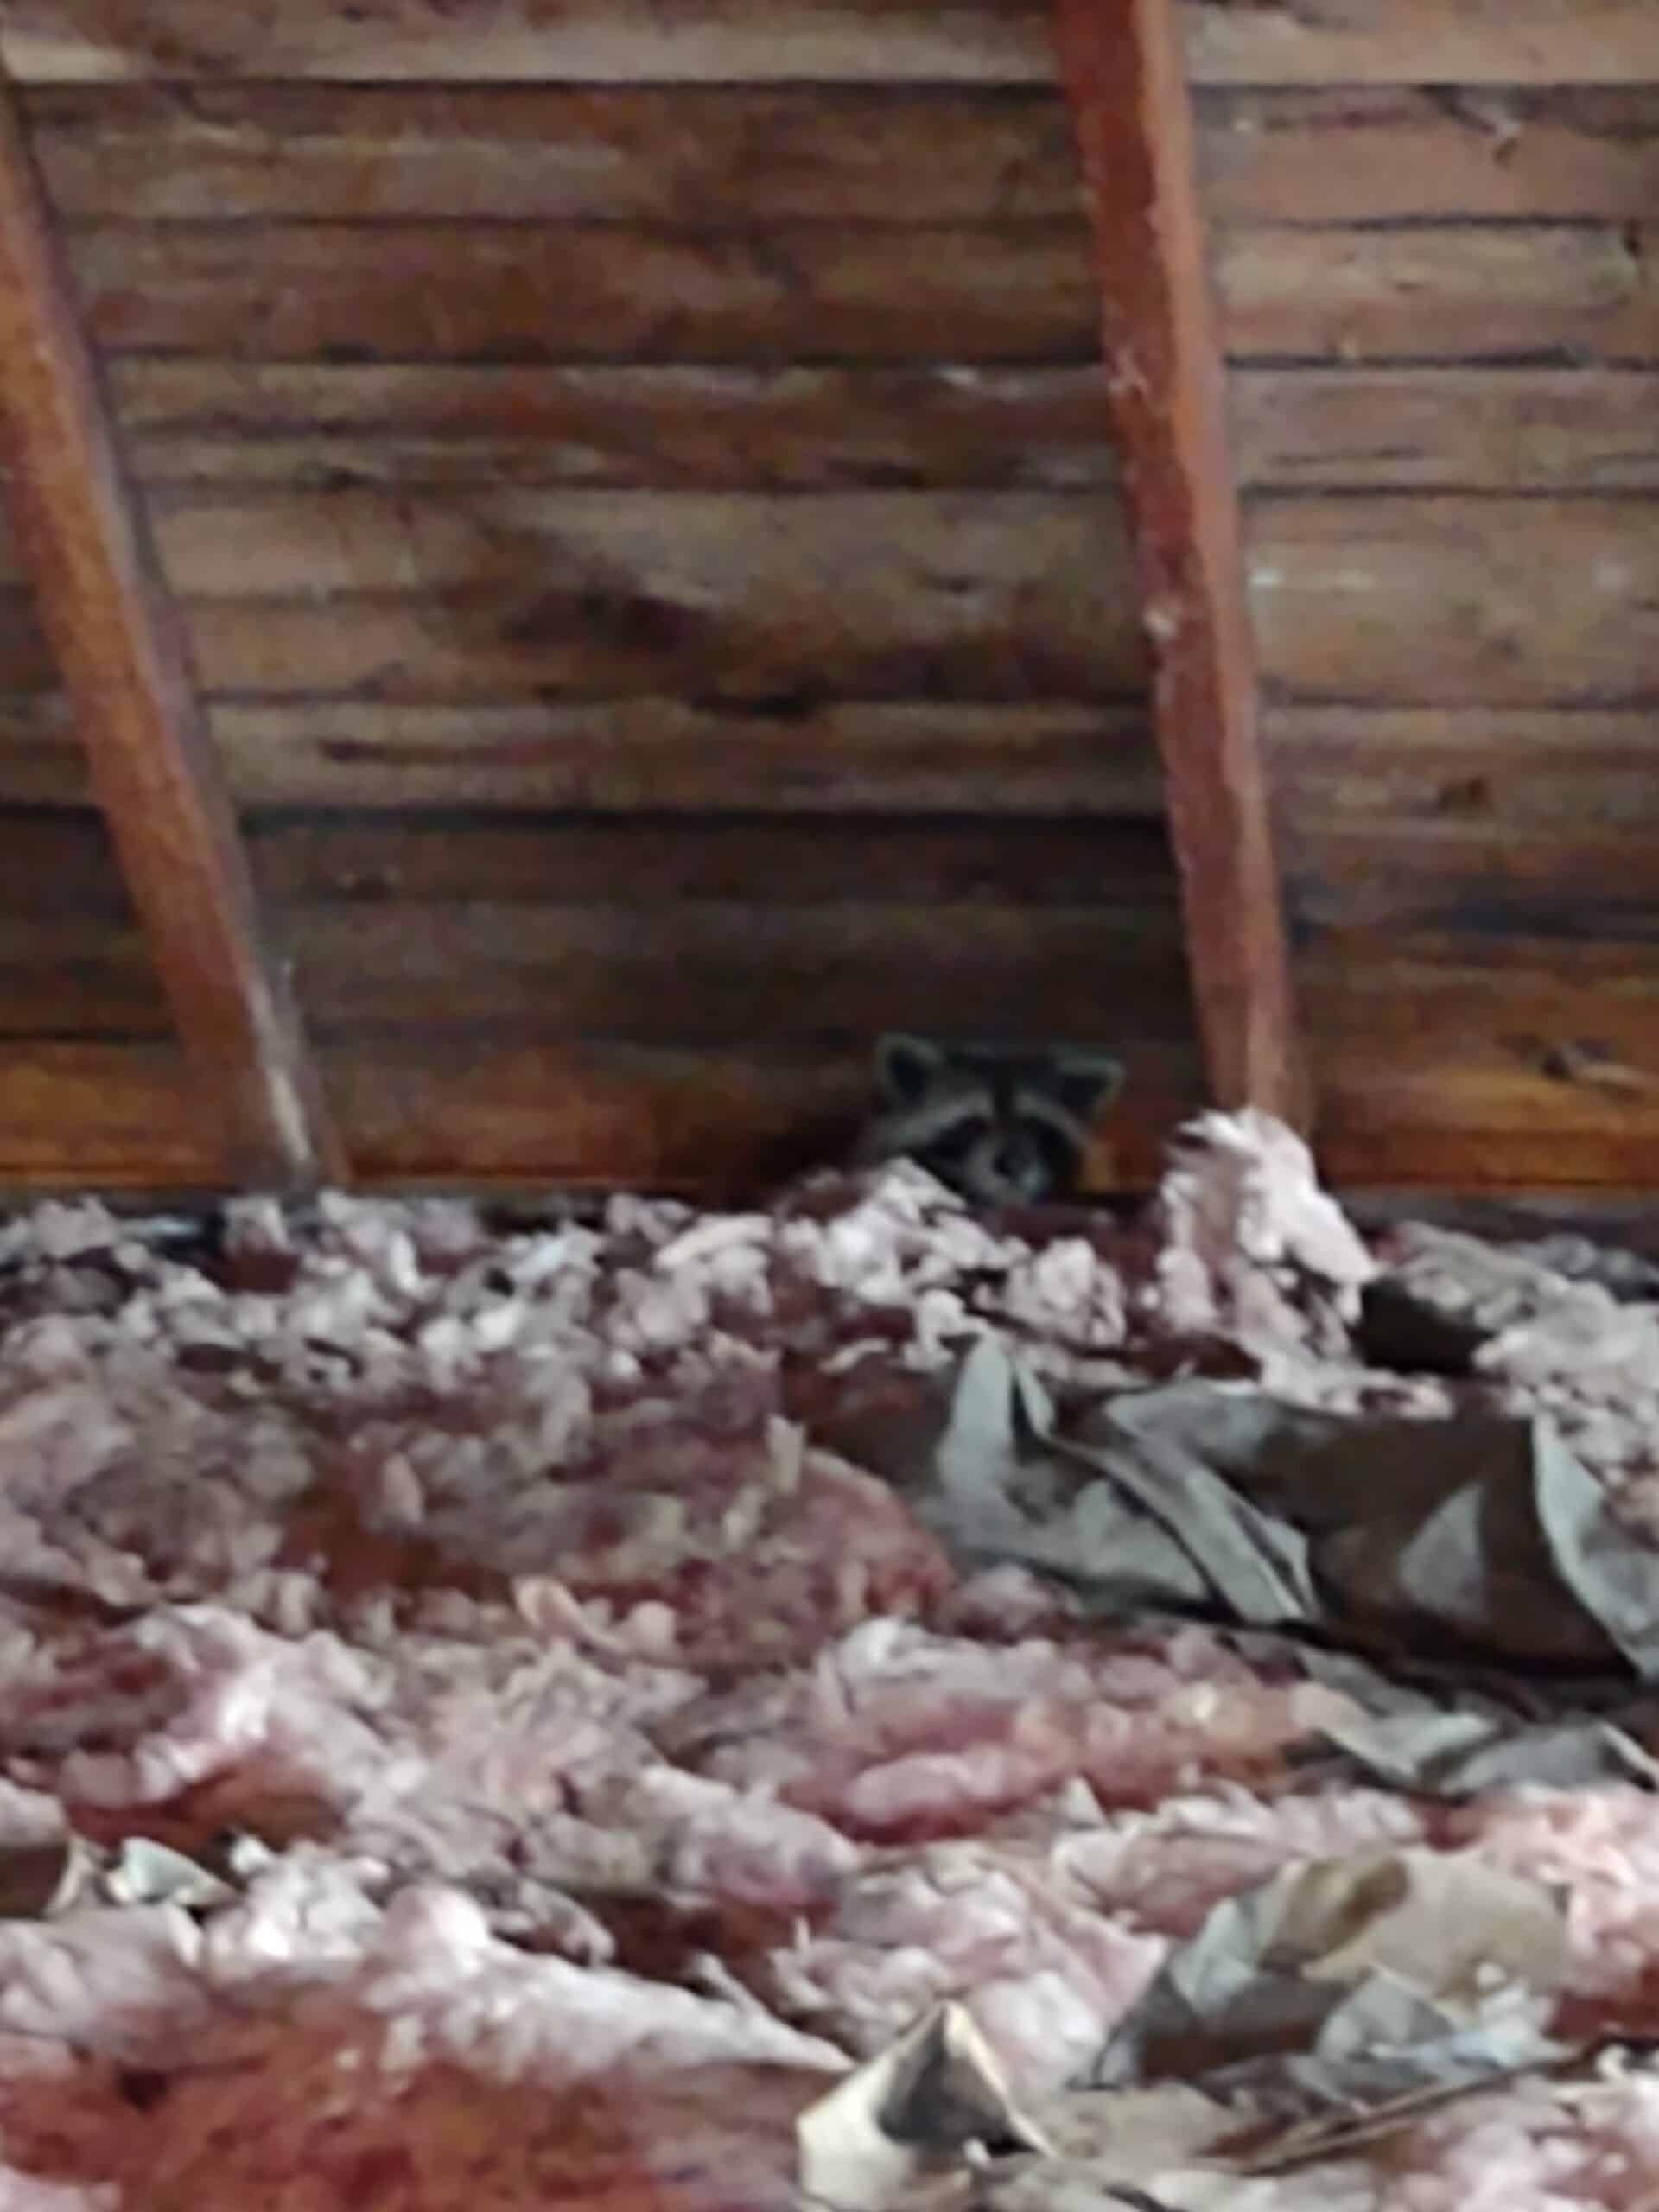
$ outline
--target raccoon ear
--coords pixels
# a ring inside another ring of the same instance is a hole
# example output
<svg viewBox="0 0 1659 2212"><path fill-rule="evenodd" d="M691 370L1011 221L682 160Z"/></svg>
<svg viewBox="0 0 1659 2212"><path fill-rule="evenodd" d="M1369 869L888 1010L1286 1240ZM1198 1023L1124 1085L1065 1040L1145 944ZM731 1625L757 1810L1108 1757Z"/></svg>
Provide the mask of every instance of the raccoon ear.
<svg viewBox="0 0 1659 2212"><path fill-rule="evenodd" d="M887 1033L877 1042L874 1057L876 1081L882 1093L894 1104L908 1104L921 1097L943 1066L946 1057L942 1048L925 1039L905 1033Z"/></svg>
<svg viewBox="0 0 1659 2212"><path fill-rule="evenodd" d="M1122 1090L1126 1072L1123 1062L1105 1054L1084 1051L1064 1051L1054 1055L1052 1078L1062 1103L1080 1122L1088 1122L1104 1109Z"/></svg>

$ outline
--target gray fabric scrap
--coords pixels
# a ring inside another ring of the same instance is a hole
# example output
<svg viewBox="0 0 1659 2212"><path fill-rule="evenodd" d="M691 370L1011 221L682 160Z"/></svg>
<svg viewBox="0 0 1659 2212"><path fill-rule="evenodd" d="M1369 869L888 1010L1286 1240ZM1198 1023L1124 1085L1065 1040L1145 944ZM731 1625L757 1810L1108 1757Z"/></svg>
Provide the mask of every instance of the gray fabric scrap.
<svg viewBox="0 0 1659 2212"><path fill-rule="evenodd" d="M1351 1726L1324 1726L1319 1738L1376 1783L1452 1801L1524 1783L1565 1789L1624 1782L1659 1788L1659 1764L1631 1737L1604 1719L1586 1718L1519 1726L1486 1713L1442 1711L1386 1714Z"/></svg>
<svg viewBox="0 0 1659 2212"><path fill-rule="evenodd" d="M1286 2118L1375 2105L1416 2088L1470 2082L1559 2052L1543 2031L1567 1965L1566 1919L1558 1900L1541 1886L1451 1853L1377 1851L1287 1868L1261 1887L1217 1904L1193 1939L1176 1951L1105 2045L1089 2079L1098 2088L1179 2079L1224 2101L1246 2094L1254 2111Z"/></svg>
<svg viewBox="0 0 1659 2212"><path fill-rule="evenodd" d="M944 1540L977 1563L1007 1560L1065 1577L1104 1615L1209 1611L1249 1628L1314 1629L1375 1653L1435 1645L1516 1669L1633 1669L1643 1680L1659 1680L1659 1556L1614 1519L1599 1485L1546 1422L1482 1412L1438 1421L1307 1412L1241 1385L1190 1381L1111 1396L1063 1437L1042 1395L999 1340L986 1335L966 1360L921 1509Z"/></svg>

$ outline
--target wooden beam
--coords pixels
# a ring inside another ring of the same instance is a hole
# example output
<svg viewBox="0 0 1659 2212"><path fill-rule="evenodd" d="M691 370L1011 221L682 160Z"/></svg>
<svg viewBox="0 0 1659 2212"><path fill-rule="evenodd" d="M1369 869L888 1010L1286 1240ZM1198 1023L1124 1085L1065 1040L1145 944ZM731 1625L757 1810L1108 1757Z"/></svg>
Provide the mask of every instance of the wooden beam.
<svg viewBox="0 0 1659 2212"><path fill-rule="evenodd" d="M1105 356L1154 670L1154 706L1173 844L1181 880L1193 991L1210 1086L1220 1105L1253 1105L1303 1122L1303 1093L1257 713L1257 683L1194 159L1194 130L1173 0L1055 0L1061 71L1077 136L1095 239Z"/></svg>
<svg viewBox="0 0 1659 2212"><path fill-rule="evenodd" d="M114 441L11 89L0 81L0 445L17 533L35 587L40 613L88 748L93 782L194 1072L203 1120L218 1123L226 1172L237 1180L290 1187L334 1175L340 1162L284 979L261 944L252 881L213 748L201 720L183 646L139 516L124 486Z"/></svg>

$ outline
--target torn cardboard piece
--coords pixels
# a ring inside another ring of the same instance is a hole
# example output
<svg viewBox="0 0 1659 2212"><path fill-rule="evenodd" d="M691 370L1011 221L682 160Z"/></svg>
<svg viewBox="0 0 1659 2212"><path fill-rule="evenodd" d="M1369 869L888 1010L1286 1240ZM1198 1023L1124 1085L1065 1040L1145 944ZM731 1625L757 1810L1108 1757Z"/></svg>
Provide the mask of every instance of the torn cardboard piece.
<svg viewBox="0 0 1659 2212"><path fill-rule="evenodd" d="M974 2163L986 2169L982 2196L1000 2212L1058 2212L1120 2202L1173 2208L1227 2202L1210 2178L1262 2173L1313 2157L1334 2159L1363 2148L1382 2115L1398 2117L1571 2053L1546 2031L1568 1966L1565 1910L1549 1890L1458 1855L1414 1848L1300 1864L1215 1908L1194 1939L1177 1951L1106 2044L1087 2083L1030 2113L1019 2112L968 2015L952 2005L929 2015L888 2051L842 2082L798 2122L803 2190L813 2201L842 2212L897 2212L918 2186Z"/></svg>
<svg viewBox="0 0 1659 2212"><path fill-rule="evenodd" d="M802 2192L813 2202L843 2212L875 2212L897 2204L921 2181L962 2166L976 2147L984 2155L1020 2150L1052 2156L1049 2139L1017 2111L998 2064L966 2011L948 2002L925 2016L899 2042L841 2081L796 2122Z"/></svg>

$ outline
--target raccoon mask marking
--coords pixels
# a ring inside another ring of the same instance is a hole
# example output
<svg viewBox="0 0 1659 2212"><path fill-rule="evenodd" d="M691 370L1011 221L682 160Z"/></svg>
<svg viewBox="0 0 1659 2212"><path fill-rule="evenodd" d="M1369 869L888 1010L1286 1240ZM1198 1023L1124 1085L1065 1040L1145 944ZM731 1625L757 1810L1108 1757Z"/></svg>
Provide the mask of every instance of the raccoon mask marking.
<svg viewBox="0 0 1659 2212"><path fill-rule="evenodd" d="M1094 1122L1122 1086L1125 1070L1117 1060L1084 1049L937 1042L902 1033L882 1036L874 1053L878 1106L858 1147L857 1159L864 1166L907 1157L972 1203L992 1206L1063 1198L1075 1190Z"/></svg>

